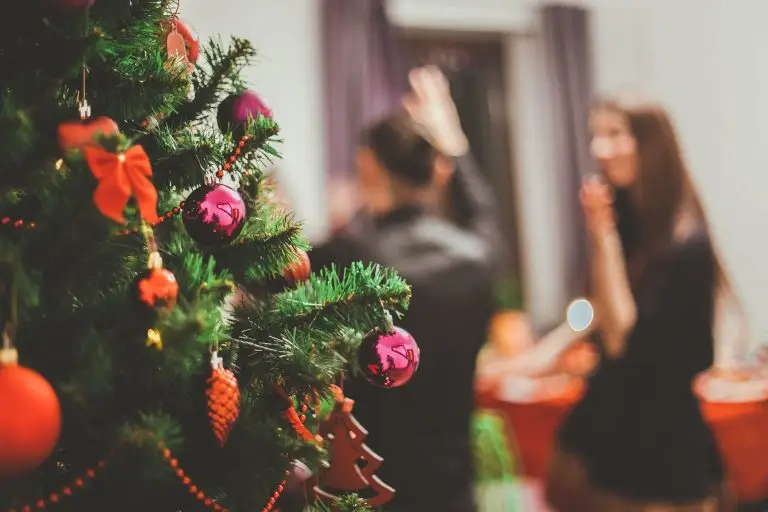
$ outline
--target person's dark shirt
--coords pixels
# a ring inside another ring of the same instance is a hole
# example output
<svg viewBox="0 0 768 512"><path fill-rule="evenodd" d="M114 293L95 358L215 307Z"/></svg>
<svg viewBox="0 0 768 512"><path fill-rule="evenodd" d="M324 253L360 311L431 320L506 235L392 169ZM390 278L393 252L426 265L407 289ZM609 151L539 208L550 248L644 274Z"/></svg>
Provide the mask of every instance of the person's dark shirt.
<svg viewBox="0 0 768 512"><path fill-rule="evenodd" d="M345 393L355 400L354 414L369 432L366 443L385 460L376 475L396 489L396 497L385 509L392 510L417 506L431 510L469 495L472 483L472 461L469 426L473 405L473 382L476 356L485 339L487 325L493 310L492 298L493 272L498 257L499 237L492 194L477 172L469 156L457 159L454 191L463 209L465 226L458 226L417 206L399 208L367 225L362 219L358 229L339 234L310 254L314 270L333 264L343 267L355 261L372 262L394 268L412 287L412 299L406 315L396 323L414 336L421 350L420 366L413 378L403 387L388 390L376 388L358 376L351 376L345 385Z"/></svg>
<svg viewBox="0 0 768 512"><path fill-rule="evenodd" d="M700 412L698 401L692 390L692 379L713 364L714 348L713 332L715 267L712 247L706 232L699 232L686 240L674 243L651 261L633 292L638 312L636 324L628 337L624 354L615 360L605 357L590 381L588 391L563 424L559 437L562 447L581 456L585 462L591 482L598 487L624 497L647 501L685 502L705 498L723 479L723 468L713 437ZM625 252L630 254L637 248L637 232L619 194L617 208L621 238Z"/></svg>

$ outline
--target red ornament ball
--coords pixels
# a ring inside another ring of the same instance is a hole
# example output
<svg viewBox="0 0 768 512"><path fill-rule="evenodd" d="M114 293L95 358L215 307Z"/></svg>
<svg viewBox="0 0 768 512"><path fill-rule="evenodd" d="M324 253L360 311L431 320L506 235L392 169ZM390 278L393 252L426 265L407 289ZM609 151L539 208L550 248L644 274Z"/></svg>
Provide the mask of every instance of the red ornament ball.
<svg viewBox="0 0 768 512"><path fill-rule="evenodd" d="M295 285L305 281L309 278L311 271L311 263L309 257L305 251L295 248L294 250L297 256L297 260L284 270L283 274L285 279L289 285Z"/></svg>
<svg viewBox="0 0 768 512"><path fill-rule="evenodd" d="M182 218L188 234L199 244L204 247L223 246L228 244L235 240L244 227L246 215L246 206L240 194L235 190L223 184L214 184L201 186L190 194L185 201L182 212Z"/></svg>
<svg viewBox="0 0 768 512"><path fill-rule="evenodd" d="M376 331L366 336L362 342L358 351L358 361L364 376L373 385L384 388L393 388L405 385L417 371L420 359L420 350L412 335L402 328L394 327L388 334Z"/></svg>
<svg viewBox="0 0 768 512"><path fill-rule="evenodd" d="M61 411L59 401L53 388L40 374L31 369L18 365L15 361L15 351L7 350L0 354L0 359L10 359L10 363L4 364L0 363L0 477L19 474L37 467L50 455L57 443L61 429ZM7 357L12 352L14 357Z"/></svg>

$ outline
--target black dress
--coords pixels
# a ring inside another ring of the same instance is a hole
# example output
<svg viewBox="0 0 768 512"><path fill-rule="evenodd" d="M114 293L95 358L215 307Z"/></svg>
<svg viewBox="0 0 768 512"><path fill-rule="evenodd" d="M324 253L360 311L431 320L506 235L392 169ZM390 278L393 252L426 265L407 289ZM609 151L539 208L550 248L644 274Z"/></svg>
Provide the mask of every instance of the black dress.
<svg viewBox="0 0 768 512"><path fill-rule="evenodd" d="M585 396L574 408L559 432L560 449L580 457L585 464L590 483L595 487L621 497L640 501L687 502L706 498L723 479L722 463L712 434L704 420L692 388L693 377L713 364L714 261L712 248L706 233L699 233L686 241L674 244L650 262L639 285L633 290L638 310L637 323L628 338L625 353L618 359L603 358L601 365L591 379ZM636 233L626 212L625 198L618 196L620 231L625 252L633 252Z"/></svg>

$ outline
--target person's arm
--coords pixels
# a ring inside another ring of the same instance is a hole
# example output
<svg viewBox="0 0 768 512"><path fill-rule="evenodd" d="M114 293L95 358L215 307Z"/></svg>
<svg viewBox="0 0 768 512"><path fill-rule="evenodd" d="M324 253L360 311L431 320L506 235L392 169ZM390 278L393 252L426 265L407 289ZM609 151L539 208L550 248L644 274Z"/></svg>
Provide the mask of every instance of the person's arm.
<svg viewBox="0 0 768 512"><path fill-rule="evenodd" d="M478 367L478 373L481 378L492 378L504 374L520 376L534 376L539 375L555 367L561 356L577 341L584 339L595 329L591 325L588 331L575 332L566 322L551 331L522 353L513 357L489 361Z"/></svg>
<svg viewBox="0 0 768 512"><path fill-rule="evenodd" d="M423 130L430 143L447 158L451 158L455 164L449 190L451 198L458 210L459 223L484 239L495 255L501 248L501 235L497 220L496 201L492 190L480 173L474 160L470 153L469 143L462 128L456 107L451 96L448 82L444 75L433 65L412 70L409 76L412 92L404 98L404 106L412 118Z"/></svg>
<svg viewBox="0 0 768 512"><path fill-rule="evenodd" d="M590 274L592 286L595 296L595 308L602 328L604 350L608 358L619 358L624 350L627 335L634 326L637 316L635 299L631 289L622 246L615 221L612 190L597 177L591 176L584 181L580 193L580 199L584 212L591 245Z"/></svg>
<svg viewBox="0 0 768 512"><path fill-rule="evenodd" d="M597 312L600 316L603 341L606 356L613 358L619 357L624 351L626 343L626 337L635 325L637 318L637 308L630 285L623 252L618 233L614 229L605 232L595 238L592 263L593 283L595 288Z"/></svg>
<svg viewBox="0 0 768 512"><path fill-rule="evenodd" d="M452 201L457 211L457 217L459 224L481 237L486 243L497 251L502 249L501 231L498 221L498 212L497 201L491 187L480 173L475 160L469 151L454 158L455 168L450 187Z"/></svg>

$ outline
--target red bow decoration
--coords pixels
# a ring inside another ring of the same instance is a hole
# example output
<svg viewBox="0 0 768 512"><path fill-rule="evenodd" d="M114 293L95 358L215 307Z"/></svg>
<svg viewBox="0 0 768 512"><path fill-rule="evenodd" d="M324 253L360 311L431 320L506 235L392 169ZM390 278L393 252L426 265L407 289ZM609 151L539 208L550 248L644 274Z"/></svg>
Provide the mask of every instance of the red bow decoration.
<svg viewBox="0 0 768 512"><path fill-rule="evenodd" d="M147 155L143 148L137 145L120 154L108 152L99 147L89 146L83 148L86 160L94 176L99 182L93 197L94 203L102 214L124 225L125 221L122 214L131 196L135 196L141 217L146 221L153 224L160 220L156 213L157 203L157 191L149 178L152 174L151 166Z"/></svg>

